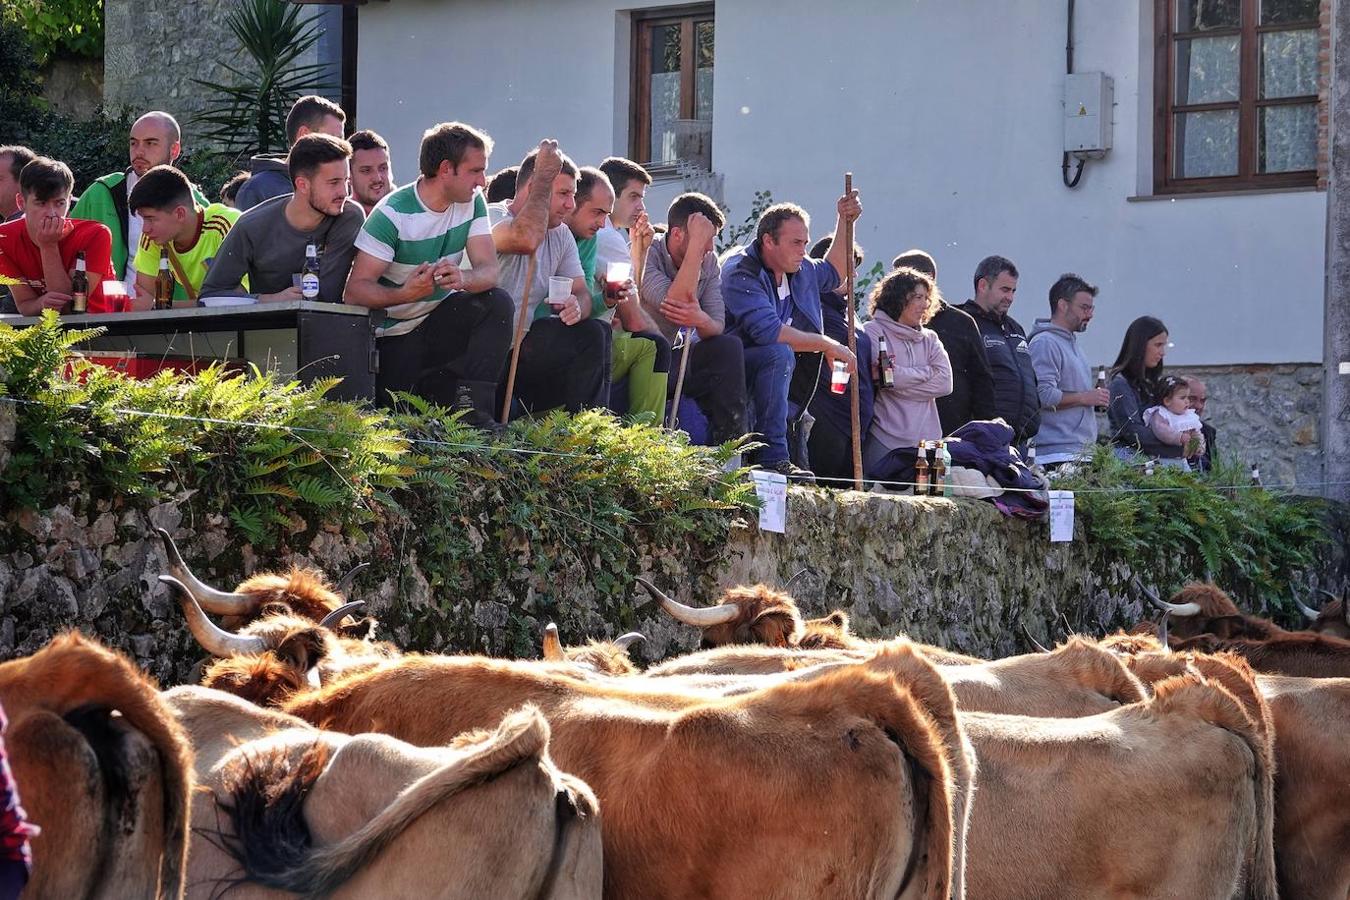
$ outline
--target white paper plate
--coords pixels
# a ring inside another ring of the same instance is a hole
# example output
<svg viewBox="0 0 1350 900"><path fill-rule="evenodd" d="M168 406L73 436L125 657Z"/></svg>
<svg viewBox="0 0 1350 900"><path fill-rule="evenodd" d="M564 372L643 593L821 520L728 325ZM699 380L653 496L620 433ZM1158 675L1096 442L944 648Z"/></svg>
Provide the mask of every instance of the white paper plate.
<svg viewBox="0 0 1350 900"><path fill-rule="evenodd" d="M217 296L201 298L201 303L206 307L223 307L234 306L253 305L258 302L256 298L247 296Z"/></svg>

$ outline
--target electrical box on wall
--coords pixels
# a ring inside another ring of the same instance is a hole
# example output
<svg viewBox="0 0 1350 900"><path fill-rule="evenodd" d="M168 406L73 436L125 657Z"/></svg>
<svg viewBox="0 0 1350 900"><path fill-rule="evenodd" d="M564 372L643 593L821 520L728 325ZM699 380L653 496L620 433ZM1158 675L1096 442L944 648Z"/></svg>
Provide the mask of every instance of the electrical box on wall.
<svg viewBox="0 0 1350 900"><path fill-rule="evenodd" d="M1113 79L1101 72L1085 72L1066 75L1064 91L1064 151L1082 159L1101 159L1112 146Z"/></svg>

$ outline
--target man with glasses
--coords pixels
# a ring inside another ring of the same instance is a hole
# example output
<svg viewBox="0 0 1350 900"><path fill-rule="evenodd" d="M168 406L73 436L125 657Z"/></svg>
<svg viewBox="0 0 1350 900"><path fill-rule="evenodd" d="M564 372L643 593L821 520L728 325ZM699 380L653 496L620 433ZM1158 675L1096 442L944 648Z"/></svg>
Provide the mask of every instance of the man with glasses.
<svg viewBox="0 0 1350 900"><path fill-rule="evenodd" d="M1095 386L1091 366L1076 342L1076 334L1084 332L1092 318L1098 289L1076 274L1062 274L1049 291L1051 318L1036 320L1028 346L1034 366L1041 410L1040 428L1037 436L1038 462L1049 467L1082 458L1095 442L1097 435L1096 407L1105 408L1109 402L1108 390Z"/></svg>

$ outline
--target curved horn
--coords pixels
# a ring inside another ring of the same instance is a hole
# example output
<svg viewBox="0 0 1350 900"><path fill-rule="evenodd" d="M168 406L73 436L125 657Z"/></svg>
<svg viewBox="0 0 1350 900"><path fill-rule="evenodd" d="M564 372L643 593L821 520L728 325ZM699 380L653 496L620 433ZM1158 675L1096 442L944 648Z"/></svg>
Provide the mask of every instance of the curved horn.
<svg viewBox="0 0 1350 900"><path fill-rule="evenodd" d="M1168 616L1164 614L1161 618L1157 631L1158 639L1162 647L1163 652L1171 652L1168 633Z"/></svg>
<svg viewBox="0 0 1350 900"><path fill-rule="evenodd" d="M566 658L560 641L558 628L555 623L549 622L544 630L542 655L544 660L551 661L564 661Z"/></svg>
<svg viewBox="0 0 1350 900"><path fill-rule="evenodd" d="M350 590L357 575L363 570L369 567L370 563L366 562L359 564L349 571L338 583L334 590L338 594L345 597Z"/></svg>
<svg viewBox="0 0 1350 900"><path fill-rule="evenodd" d="M636 632L630 632L622 635L615 639L612 644L625 651L634 643L647 640L643 634Z"/></svg>
<svg viewBox="0 0 1350 900"><path fill-rule="evenodd" d="M1050 651L1035 639L1025 624L1018 622L1024 637L1039 653L1049 653Z"/></svg>
<svg viewBox="0 0 1350 900"><path fill-rule="evenodd" d="M212 655L221 658L244 654L260 654L268 649L264 638L253 636L242 636L223 630L210 621L187 586L172 575L160 575L158 580L180 590L180 605L186 618L189 629L199 644Z"/></svg>
<svg viewBox="0 0 1350 900"><path fill-rule="evenodd" d="M730 622L740 614L738 606L733 603L723 604L719 606L699 609L679 603L662 592L646 579L639 577L635 580L645 588L652 597L657 600L665 611L678 621L701 628L705 628Z"/></svg>
<svg viewBox="0 0 1350 900"><path fill-rule="evenodd" d="M319 622L320 626L326 628L333 628L344 618L348 615L355 613L365 606L366 602L362 600L358 600L344 604L330 612Z"/></svg>
<svg viewBox="0 0 1350 900"><path fill-rule="evenodd" d="M1320 611L1314 609L1306 605L1295 596L1294 599L1295 604L1304 617L1310 621L1314 621L1320 616Z"/></svg>
<svg viewBox="0 0 1350 900"><path fill-rule="evenodd" d="M1163 600L1153 591L1142 584L1137 577L1133 577L1132 582L1146 597L1150 603L1159 609L1174 615L1184 617L1198 615L1201 611L1199 604L1193 602L1185 604L1173 604Z"/></svg>
<svg viewBox="0 0 1350 900"><path fill-rule="evenodd" d="M214 614L239 616L250 615L257 610L261 597L246 593L227 593L207 585L199 580L186 565L176 545L167 531L156 527L156 532L161 539L165 549L170 575L187 590L201 608Z"/></svg>

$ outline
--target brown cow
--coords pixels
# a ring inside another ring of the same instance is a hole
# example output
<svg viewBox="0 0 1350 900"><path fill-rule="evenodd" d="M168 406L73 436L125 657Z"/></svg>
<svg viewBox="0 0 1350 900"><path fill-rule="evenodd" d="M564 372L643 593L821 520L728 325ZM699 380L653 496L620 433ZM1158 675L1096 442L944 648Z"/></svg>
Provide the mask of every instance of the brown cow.
<svg viewBox="0 0 1350 900"><path fill-rule="evenodd" d="M557 625L551 622L545 627L542 656L545 661L572 664L579 670L579 674L593 673L601 675L620 676L635 674L639 671L628 654L631 644L645 640L645 636L637 632L629 632L609 641L591 641L580 647L563 647L560 641Z"/></svg>
<svg viewBox="0 0 1350 900"><path fill-rule="evenodd" d="M666 595L643 577L637 581L674 619L702 629L701 647L705 649L734 644L759 644L775 647L792 647L804 649L838 649L874 652L886 643L856 637L850 632L848 614L837 610L821 618L804 621L793 597L760 584L751 587L739 586L726 591L716 606L701 609L687 606ZM946 665L976 664L982 660L937 647L915 642L915 646L935 663Z"/></svg>
<svg viewBox="0 0 1350 900"><path fill-rule="evenodd" d="M975 805L968 845L970 896L1008 900L1053 897L1098 898L1141 897L1225 900L1235 897L1270 900L1276 897L1275 869L1260 849L1262 835L1269 836L1271 812L1267 801L1270 772L1264 739L1236 699L1224 688L1195 674L1159 682L1152 699L1093 716L1073 719L1043 719L983 713L962 713L962 721L975 747L979 765L979 802Z"/></svg>
<svg viewBox="0 0 1350 900"><path fill-rule="evenodd" d="M188 686L164 694L197 746L197 777L204 788L194 807L190 884L201 889L231 887L227 896L258 900L302 895L347 898L386 896L468 898L595 898L602 892L603 871L597 801L582 782L560 772L547 758L548 725L534 709L509 714L493 731L461 735L450 746L420 749L384 735L348 735L320 731L294 717L254 707L233 696Z"/></svg>
<svg viewBox="0 0 1350 900"><path fill-rule="evenodd" d="M1341 597L1322 591L1329 601L1319 610L1315 610L1296 600L1299 609L1309 620L1308 631L1343 639L1350 639L1350 608Z"/></svg>
<svg viewBox="0 0 1350 900"><path fill-rule="evenodd" d="M149 679L124 657L74 632L57 637L34 655L0 664L0 699L11 721L5 740L16 783L31 822L43 830L32 841L34 867L25 898L150 898L183 896L192 765L190 745Z"/></svg>

